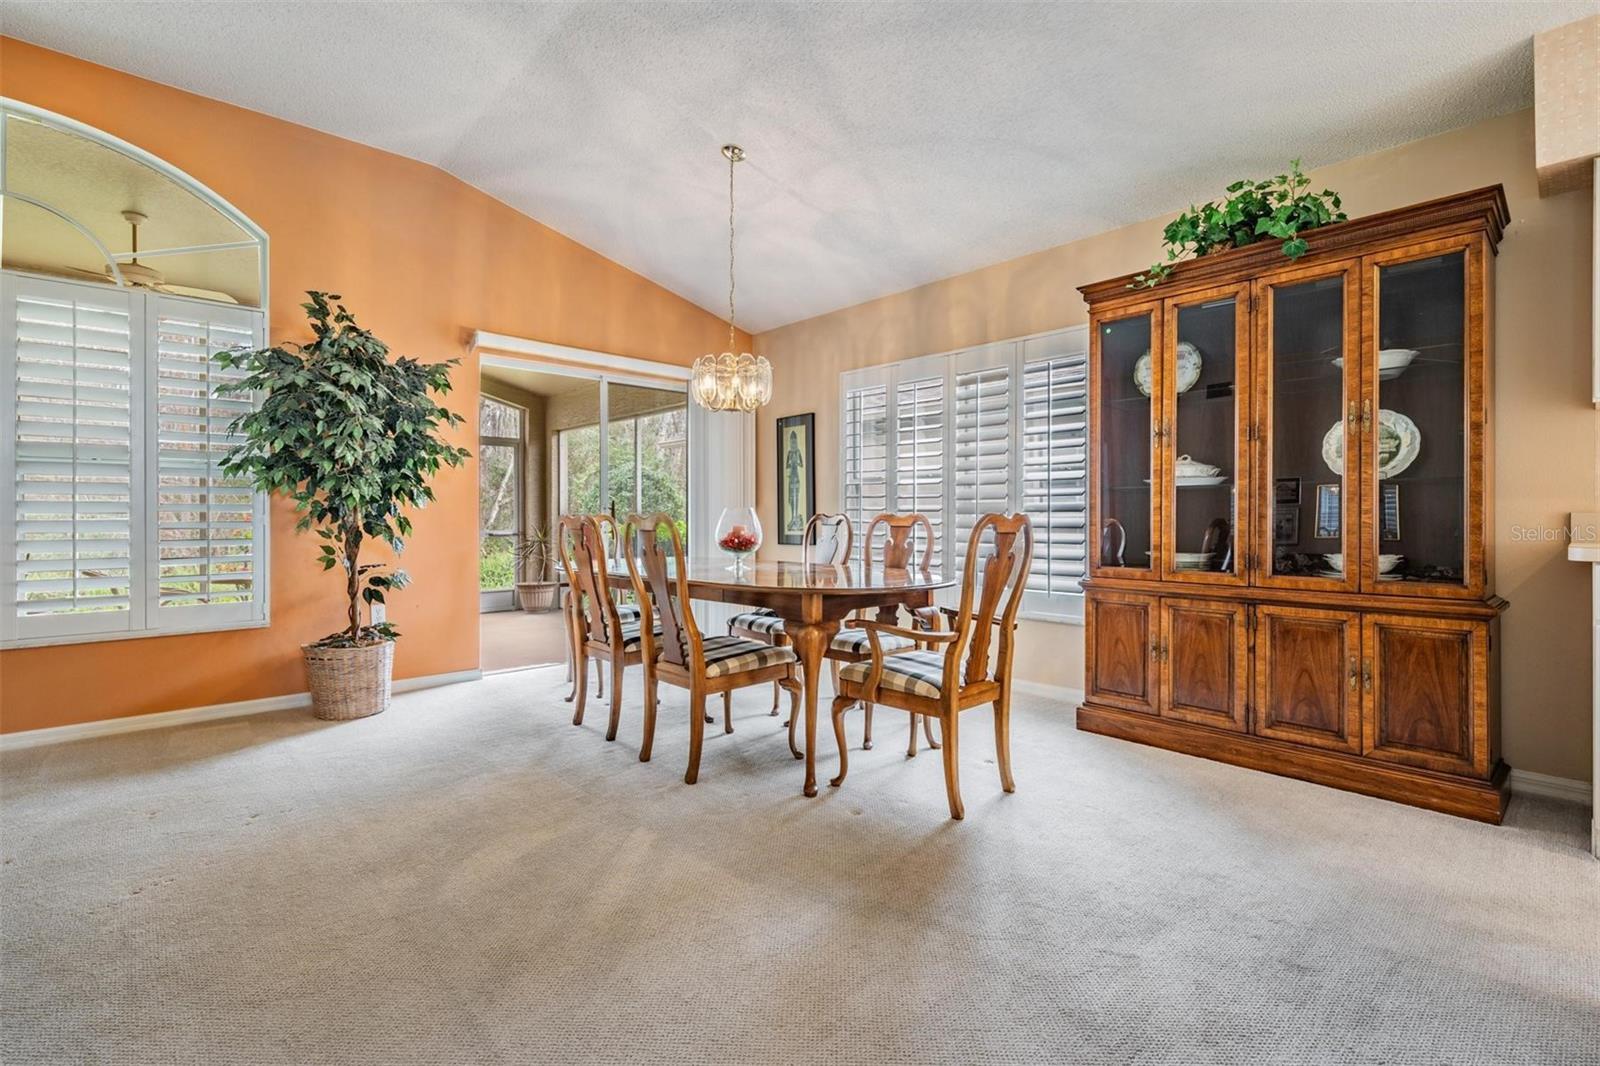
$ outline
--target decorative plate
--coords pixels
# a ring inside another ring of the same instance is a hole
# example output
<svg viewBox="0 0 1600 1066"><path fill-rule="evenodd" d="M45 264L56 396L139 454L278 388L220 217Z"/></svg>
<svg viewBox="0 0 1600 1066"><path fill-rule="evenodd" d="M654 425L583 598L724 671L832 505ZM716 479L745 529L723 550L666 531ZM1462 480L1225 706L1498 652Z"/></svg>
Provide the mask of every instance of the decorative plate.
<svg viewBox="0 0 1600 1066"><path fill-rule="evenodd" d="M1177 390L1180 394L1186 392L1197 382L1201 372L1203 360L1200 352L1192 343L1180 342L1177 346ZM1147 350L1136 363L1134 374L1134 381L1140 392L1146 396L1151 396L1151 384L1152 366L1151 353Z"/></svg>
<svg viewBox="0 0 1600 1066"><path fill-rule="evenodd" d="M1418 456L1420 449L1420 432L1414 422L1404 415L1387 409L1380 409L1378 423L1379 479L1386 479L1396 476L1406 470ZM1337 475L1344 475L1343 448L1345 427L1342 419L1326 432L1322 445L1322 455L1328 468Z"/></svg>

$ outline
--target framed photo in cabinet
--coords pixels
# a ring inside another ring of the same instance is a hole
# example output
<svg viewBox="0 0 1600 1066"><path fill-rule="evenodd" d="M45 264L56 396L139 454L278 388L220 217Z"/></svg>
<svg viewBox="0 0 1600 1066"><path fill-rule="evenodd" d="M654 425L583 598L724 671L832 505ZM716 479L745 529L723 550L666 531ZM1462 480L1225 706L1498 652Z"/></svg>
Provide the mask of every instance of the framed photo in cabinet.
<svg viewBox="0 0 1600 1066"><path fill-rule="evenodd" d="M1274 532L1274 543L1278 545L1297 545L1300 540L1300 515L1298 506L1280 506L1275 508L1273 528Z"/></svg>
<svg viewBox="0 0 1600 1066"><path fill-rule="evenodd" d="M1380 514L1380 541L1397 541L1401 540L1400 521L1400 485L1392 483L1381 485Z"/></svg>
<svg viewBox="0 0 1600 1066"><path fill-rule="evenodd" d="M1318 539L1338 539L1342 533L1341 512L1341 487L1338 483L1318 484L1317 490L1314 537Z"/></svg>
<svg viewBox="0 0 1600 1066"><path fill-rule="evenodd" d="M1301 504L1301 477L1281 477L1274 480L1274 502L1276 506L1297 505Z"/></svg>

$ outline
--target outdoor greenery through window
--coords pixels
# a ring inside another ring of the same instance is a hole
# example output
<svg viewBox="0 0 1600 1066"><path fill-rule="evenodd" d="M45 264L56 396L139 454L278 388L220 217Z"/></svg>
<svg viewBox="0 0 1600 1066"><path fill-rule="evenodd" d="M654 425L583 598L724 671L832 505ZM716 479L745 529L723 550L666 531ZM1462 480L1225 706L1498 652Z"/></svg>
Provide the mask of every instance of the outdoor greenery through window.
<svg viewBox="0 0 1600 1066"><path fill-rule="evenodd" d="M521 529L521 459L524 438L522 409L489 397L480 398L479 449L480 590L510 589L515 581L515 552Z"/></svg>
<svg viewBox="0 0 1600 1066"><path fill-rule="evenodd" d="M608 510L623 518L633 513L649 514L660 511L676 518L681 532L687 538L687 467L686 434L687 412L684 393L613 384L608 391L612 414L606 430L607 474L603 501L600 473L600 428L594 424L560 431L561 512L584 515ZM642 413L624 416L629 410Z"/></svg>

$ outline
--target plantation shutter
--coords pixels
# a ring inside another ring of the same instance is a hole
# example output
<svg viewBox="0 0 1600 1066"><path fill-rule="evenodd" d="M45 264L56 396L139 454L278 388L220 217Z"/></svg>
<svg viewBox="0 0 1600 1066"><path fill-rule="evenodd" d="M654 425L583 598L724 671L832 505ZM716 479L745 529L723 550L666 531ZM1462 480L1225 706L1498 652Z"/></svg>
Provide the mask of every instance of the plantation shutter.
<svg viewBox="0 0 1600 1066"><path fill-rule="evenodd" d="M244 375L239 371L220 367L212 357L219 351L259 346L262 334L259 312L157 296L149 327L154 377L151 453L154 459L149 550L152 582L153 625L167 630L261 616L265 501L245 479L223 476L220 463L238 438L228 433L231 422L252 407L249 396L217 395L217 388Z"/></svg>
<svg viewBox="0 0 1600 1066"><path fill-rule="evenodd" d="M1088 360L1086 332L1075 330L1023 343L1021 508L1032 518L1036 547L1027 586L1029 598L1078 594L1087 563Z"/></svg>
<svg viewBox="0 0 1600 1066"><path fill-rule="evenodd" d="M954 523L953 557L964 565L968 539L979 518L987 513L1010 511L1013 469L1015 345L1008 342L954 355L954 474L952 500Z"/></svg>
<svg viewBox="0 0 1600 1066"><path fill-rule="evenodd" d="M889 508L889 390L887 373L880 371L870 371L844 376L841 401L842 446L841 463L843 509L855 529L856 541L853 550L858 562L866 556L865 534L867 523Z"/></svg>
<svg viewBox="0 0 1600 1066"><path fill-rule="evenodd" d="M939 357L898 366L895 396L895 510L902 514L921 512L928 517L934 532L933 568L943 569L946 542L945 503L947 483L947 359ZM920 559L923 548L919 531L914 558Z"/></svg>
<svg viewBox="0 0 1600 1066"><path fill-rule="evenodd" d="M0 302L4 309L4 343L0 350L0 419L9 438L0 465L6 504L0 524L0 583L4 593L0 638L19 639L126 631L143 625L142 562L137 549L142 510L140 457L134 447L142 424L142 369L135 355L143 304L129 291L6 275L0 279Z"/></svg>

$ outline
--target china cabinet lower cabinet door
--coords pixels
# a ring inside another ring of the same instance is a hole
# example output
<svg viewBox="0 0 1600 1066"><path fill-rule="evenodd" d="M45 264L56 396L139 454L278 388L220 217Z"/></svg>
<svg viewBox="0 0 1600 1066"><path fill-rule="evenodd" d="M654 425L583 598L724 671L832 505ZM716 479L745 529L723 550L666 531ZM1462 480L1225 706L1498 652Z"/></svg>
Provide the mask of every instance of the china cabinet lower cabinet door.
<svg viewBox="0 0 1600 1066"><path fill-rule="evenodd" d="M1163 597L1160 604L1161 630L1159 662L1162 680L1161 716L1237 731L1245 730L1249 660L1247 625L1248 607L1244 603Z"/></svg>
<svg viewBox="0 0 1600 1066"><path fill-rule="evenodd" d="M1110 706L1155 715L1158 677L1156 652L1159 633L1155 597L1107 592L1091 594L1086 603L1086 653L1088 668L1088 700Z"/></svg>
<svg viewBox="0 0 1600 1066"><path fill-rule="evenodd" d="M1258 604L1255 629L1255 698L1253 732L1260 736L1340 751L1358 753L1362 748L1360 671L1361 625L1358 612Z"/></svg>
<svg viewBox="0 0 1600 1066"><path fill-rule="evenodd" d="M1491 767L1488 703L1488 622L1378 614L1364 616L1364 752L1368 757L1438 771L1488 777Z"/></svg>

